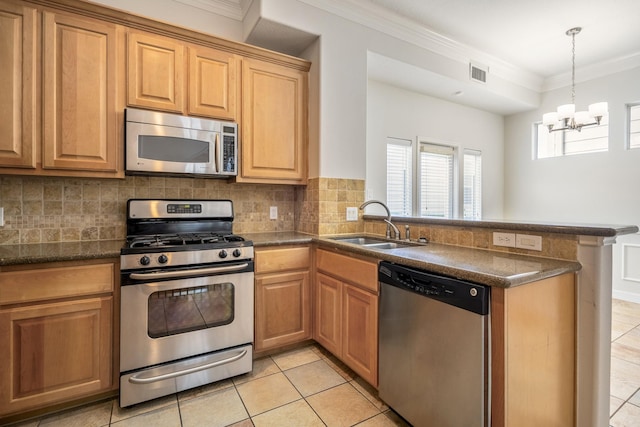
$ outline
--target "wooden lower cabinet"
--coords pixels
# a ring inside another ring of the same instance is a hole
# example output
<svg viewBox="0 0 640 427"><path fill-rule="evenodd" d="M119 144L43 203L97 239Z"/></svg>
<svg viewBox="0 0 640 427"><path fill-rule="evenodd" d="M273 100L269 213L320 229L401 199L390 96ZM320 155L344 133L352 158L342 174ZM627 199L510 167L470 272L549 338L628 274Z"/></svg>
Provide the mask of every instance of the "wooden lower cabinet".
<svg viewBox="0 0 640 427"><path fill-rule="evenodd" d="M377 386L378 360L378 295L345 283L342 294L343 316L342 320L343 328L342 360L372 385Z"/></svg>
<svg viewBox="0 0 640 427"><path fill-rule="evenodd" d="M270 350L303 341L311 338L311 308L309 271L310 259L308 246L302 247L285 247L257 248L255 256L255 334L254 347L256 352Z"/></svg>
<svg viewBox="0 0 640 427"><path fill-rule="evenodd" d="M314 339L346 364L365 380L376 388L378 384L378 301L379 295L377 277L377 261L358 258L319 249L316 253L317 271L315 278L315 302Z"/></svg>
<svg viewBox="0 0 640 427"><path fill-rule="evenodd" d="M114 389L114 285L118 268L116 261L106 263L32 268L0 272L0 380L0 425L4 416L11 415L84 398Z"/></svg>

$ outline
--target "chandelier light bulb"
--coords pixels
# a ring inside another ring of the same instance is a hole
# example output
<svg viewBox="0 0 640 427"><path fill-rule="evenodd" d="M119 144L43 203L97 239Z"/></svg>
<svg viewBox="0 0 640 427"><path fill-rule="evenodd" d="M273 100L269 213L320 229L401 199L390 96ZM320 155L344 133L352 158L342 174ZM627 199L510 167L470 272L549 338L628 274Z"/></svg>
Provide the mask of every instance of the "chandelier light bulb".
<svg viewBox="0 0 640 427"><path fill-rule="evenodd" d="M565 105L560 105L557 109L558 118L561 120L573 118L575 113L575 104L563 104Z"/></svg>
<svg viewBox="0 0 640 427"><path fill-rule="evenodd" d="M549 113L545 113L543 116L543 125L548 126L552 126L554 125L559 121L557 112L551 112Z"/></svg>
<svg viewBox="0 0 640 427"><path fill-rule="evenodd" d="M580 111L575 113L574 120L576 126L580 126L587 125L592 119L592 117L588 111Z"/></svg>
<svg viewBox="0 0 640 427"><path fill-rule="evenodd" d="M589 112L592 117L600 117L605 116L608 112L608 103L606 102L600 102L589 105Z"/></svg>

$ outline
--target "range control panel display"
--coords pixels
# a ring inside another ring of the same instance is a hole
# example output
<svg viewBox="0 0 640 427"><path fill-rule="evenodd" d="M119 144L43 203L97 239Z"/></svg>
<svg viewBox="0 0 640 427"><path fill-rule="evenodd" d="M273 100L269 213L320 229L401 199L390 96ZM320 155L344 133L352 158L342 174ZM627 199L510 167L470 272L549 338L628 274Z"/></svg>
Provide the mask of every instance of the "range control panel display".
<svg viewBox="0 0 640 427"><path fill-rule="evenodd" d="M202 204L167 204L167 213L172 214L186 214L184 213L197 214L202 213Z"/></svg>

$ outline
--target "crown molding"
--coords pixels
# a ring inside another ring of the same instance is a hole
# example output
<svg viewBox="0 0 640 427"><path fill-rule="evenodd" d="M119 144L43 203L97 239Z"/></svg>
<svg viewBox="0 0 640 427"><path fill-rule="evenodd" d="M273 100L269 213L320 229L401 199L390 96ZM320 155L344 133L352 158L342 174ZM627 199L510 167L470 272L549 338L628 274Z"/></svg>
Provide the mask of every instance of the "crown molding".
<svg viewBox="0 0 640 427"><path fill-rule="evenodd" d="M369 2L365 2L361 0L298 0L305 3L412 44L436 53L442 56L467 65L471 62L477 62L489 66L490 75L496 76L517 85L539 92L543 83L543 78L536 74L516 66L492 55L444 36L407 19L391 13L387 10Z"/></svg>
<svg viewBox="0 0 640 427"><path fill-rule="evenodd" d="M587 81L624 71L640 67L640 52L583 67L576 69L576 82L578 83ZM571 73L567 72L552 76L546 79L542 86L541 92L545 92L570 86L571 84Z"/></svg>
<svg viewBox="0 0 640 427"><path fill-rule="evenodd" d="M253 0L175 0L176 2L184 4L223 16L242 22Z"/></svg>

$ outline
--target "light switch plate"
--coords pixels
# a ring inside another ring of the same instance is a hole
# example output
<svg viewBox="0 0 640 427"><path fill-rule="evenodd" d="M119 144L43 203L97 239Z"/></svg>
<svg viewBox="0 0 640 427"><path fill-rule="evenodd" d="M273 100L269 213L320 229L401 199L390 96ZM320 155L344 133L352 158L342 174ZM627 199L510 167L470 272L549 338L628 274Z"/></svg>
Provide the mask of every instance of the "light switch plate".
<svg viewBox="0 0 640 427"><path fill-rule="evenodd" d="M346 221L357 221L358 219L358 208L356 207L347 207L346 210Z"/></svg>
<svg viewBox="0 0 640 427"><path fill-rule="evenodd" d="M270 220L276 220L278 216L277 210L277 206L272 206L270 207L269 216Z"/></svg>

